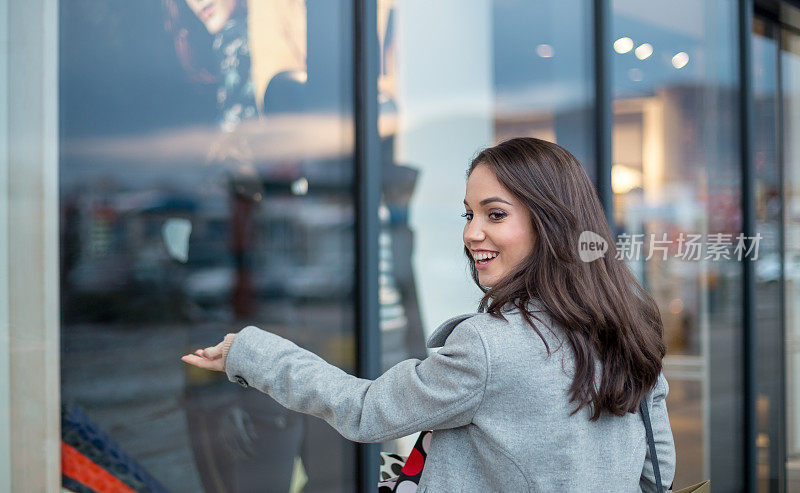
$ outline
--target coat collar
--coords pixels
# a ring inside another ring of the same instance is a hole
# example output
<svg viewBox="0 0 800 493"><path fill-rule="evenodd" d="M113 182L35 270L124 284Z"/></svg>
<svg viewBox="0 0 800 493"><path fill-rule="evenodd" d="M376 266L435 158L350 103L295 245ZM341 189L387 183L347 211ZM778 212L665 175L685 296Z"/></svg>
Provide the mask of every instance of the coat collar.
<svg viewBox="0 0 800 493"><path fill-rule="evenodd" d="M450 334L458 324L467 319L479 314L479 312L474 312L455 316L446 320L435 329L427 339L426 344L426 348L433 348L442 347ZM502 308L502 313L519 313L519 309L511 302L507 302ZM529 301L527 305L529 312L539 312L543 311L539 302L535 301Z"/></svg>
<svg viewBox="0 0 800 493"><path fill-rule="evenodd" d="M435 348L443 346L447 338L455 327L461 322L478 314L477 312L475 313L469 313L455 316L447 320L438 326L429 337L426 343L426 348Z"/></svg>

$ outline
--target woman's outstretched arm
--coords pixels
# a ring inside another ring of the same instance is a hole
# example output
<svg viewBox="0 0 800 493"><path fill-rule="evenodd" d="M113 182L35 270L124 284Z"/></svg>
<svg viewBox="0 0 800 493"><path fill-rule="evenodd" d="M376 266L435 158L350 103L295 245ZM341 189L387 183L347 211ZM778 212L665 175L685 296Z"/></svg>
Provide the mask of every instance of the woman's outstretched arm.
<svg viewBox="0 0 800 493"><path fill-rule="evenodd" d="M229 350L223 367L230 381L253 387L267 394L287 408L322 418L346 438L360 442L380 442L408 435L421 430L457 427L470 423L483 397L488 376L488 360L483 339L468 319L454 329L441 349L424 360L410 359L398 363L375 380L357 378L326 362L321 358L286 339L253 326L248 326L238 333Z"/></svg>

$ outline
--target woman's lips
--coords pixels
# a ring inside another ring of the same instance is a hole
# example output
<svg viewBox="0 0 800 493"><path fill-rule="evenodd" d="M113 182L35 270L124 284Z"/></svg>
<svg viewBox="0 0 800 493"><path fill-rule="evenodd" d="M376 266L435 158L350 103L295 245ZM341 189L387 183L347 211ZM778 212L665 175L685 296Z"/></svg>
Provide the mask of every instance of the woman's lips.
<svg viewBox="0 0 800 493"><path fill-rule="evenodd" d="M475 259L475 265L476 269L484 269L488 267L499 255L498 253L498 255L492 258L487 262L483 263L479 263L479 261Z"/></svg>

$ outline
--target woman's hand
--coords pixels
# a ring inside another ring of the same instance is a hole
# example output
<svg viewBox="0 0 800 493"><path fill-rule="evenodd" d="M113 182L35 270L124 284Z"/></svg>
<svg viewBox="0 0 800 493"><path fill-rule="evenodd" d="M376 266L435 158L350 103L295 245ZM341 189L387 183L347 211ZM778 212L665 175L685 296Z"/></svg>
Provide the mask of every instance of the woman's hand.
<svg viewBox="0 0 800 493"><path fill-rule="evenodd" d="M197 350L192 354L188 354L181 357L182 361L191 364L200 368L217 371L224 371L225 358L223 358L223 354L222 347L225 342L224 340L215 346Z"/></svg>

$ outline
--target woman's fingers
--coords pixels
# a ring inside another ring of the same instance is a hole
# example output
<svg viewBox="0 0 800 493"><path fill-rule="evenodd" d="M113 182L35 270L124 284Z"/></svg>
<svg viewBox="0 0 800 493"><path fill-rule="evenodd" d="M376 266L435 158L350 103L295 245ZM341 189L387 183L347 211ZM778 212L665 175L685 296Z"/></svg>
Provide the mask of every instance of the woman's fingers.
<svg viewBox="0 0 800 493"><path fill-rule="evenodd" d="M222 356L222 351L216 347L210 347L208 348L195 350L194 354L203 358L212 360L217 359Z"/></svg>
<svg viewBox="0 0 800 493"><path fill-rule="evenodd" d="M206 358L214 360L220 358L222 355L221 343L218 345L213 347L209 347L205 349L203 354Z"/></svg>
<svg viewBox="0 0 800 493"><path fill-rule="evenodd" d="M182 361L191 364L200 368L218 371L223 371L222 358L222 345L224 341L214 346L195 350L193 354L188 354L181 357Z"/></svg>
<svg viewBox="0 0 800 493"><path fill-rule="evenodd" d="M181 357L182 361L191 364L200 368L211 370L221 371L222 369L219 361L213 360L208 359L194 354L189 354Z"/></svg>

